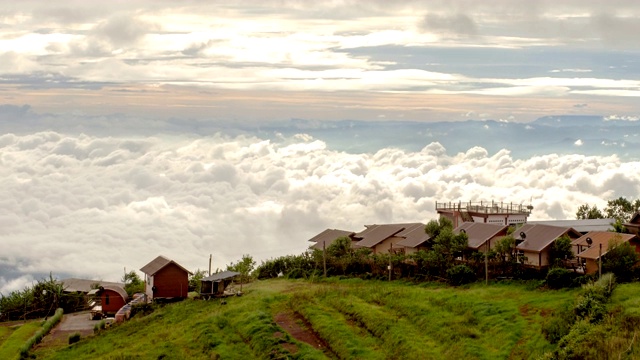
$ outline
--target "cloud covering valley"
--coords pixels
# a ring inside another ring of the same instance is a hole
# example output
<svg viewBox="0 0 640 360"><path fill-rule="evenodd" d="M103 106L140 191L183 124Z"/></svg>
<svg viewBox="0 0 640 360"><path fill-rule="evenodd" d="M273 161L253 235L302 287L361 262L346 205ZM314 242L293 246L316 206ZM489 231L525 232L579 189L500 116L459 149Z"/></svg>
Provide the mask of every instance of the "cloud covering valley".
<svg viewBox="0 0 640 360"><path fill-rule="evenodd" d="M300 134L274 141L248 135L232 136L220 134L202 137L167 135L154 137L73 135L50 131L19 135L8 133L0 137L0 293L16 290L51 271L56 276L90 277L107 280L119 280L124 268L137 270L158 254L169 256L190 269L207 268L209 253L213 254L215 268L220 268L248 253L258 260L304 251L308 245L306 240L328 227L359 231L367 224L397 222L425 222L435 217L435 201L490 200L534 203L532 219L573 218L577 207L584 203L603 205L605 200L619 196L636 196L640 191L640 162L622 160L616 156L545 155L522 159L513 158L507 149L491 153L478 146L459 153L449 153L440 143L432 142L418 152L386 147L375 152L354 154L330 149L325 142Z"/></svg>

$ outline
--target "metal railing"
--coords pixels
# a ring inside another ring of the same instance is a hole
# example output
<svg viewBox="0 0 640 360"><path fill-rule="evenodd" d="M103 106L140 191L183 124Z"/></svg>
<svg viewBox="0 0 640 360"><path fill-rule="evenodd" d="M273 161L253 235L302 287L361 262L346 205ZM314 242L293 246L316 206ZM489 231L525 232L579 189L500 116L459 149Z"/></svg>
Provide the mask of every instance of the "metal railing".
<svg viewBox="0 0 640 360"><path fill-rule="evenodd" d="M474 213L495 214L530 214L533 208L530 204L497 202L493 201L489 202L482 201L478 202L464 202L460 201L458 202L436 202L436 211L442 210L445 211L465 211Z"/></svg>

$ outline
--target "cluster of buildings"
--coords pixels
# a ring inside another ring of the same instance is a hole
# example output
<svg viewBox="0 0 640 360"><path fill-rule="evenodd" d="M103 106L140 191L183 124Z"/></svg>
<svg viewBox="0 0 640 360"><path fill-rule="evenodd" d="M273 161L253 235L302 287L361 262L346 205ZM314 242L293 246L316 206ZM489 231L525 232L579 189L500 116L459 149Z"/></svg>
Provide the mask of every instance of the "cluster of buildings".
<svg viewBox="0 0 640 360"><path fill-rule="evenodd" d="M467 233L469 250L484 252L493 249L499 240L511 233L515 240L515 248L520 258L526 259L524 265L539 269L549 267L551 247L555 241L565 236L570 239L576 260L569 263L575 270L588 274L597 273L599 260L608 253L610 243L628 242L640 254L640 213L635 214L629 222L624 224L629 233L624 234L610 231L614 219L527 221L533 206L512 203L478 202L436 203L436 210L440 217L448 218L454 226L454 233ZM128 319L132 304L146 302L176 301L188 297L190 271L176 262L163 256L158 256L140 269L144 274L145 293L135 294L130 298L124 288L124 284L80 279L62 279L66 292L77 292L87 294L93 314L98 318L114 314L117 322ZM401 223L365 225L365 229L359 232L333 229L327 229L310 239L310 248L322 250L343 236L351 239L353 248L369 248L374 254L391 252L408 254L429 249L431 237L425 230L425 223ZM226 271L202 278L200 296L206 298L223 296L226 288L239 273Z"/></svg>
<svg viewBox="0 0 640 360"><path fill-rule="evenodd" d="M515 249L522 258L526 259L524 265L539 269L550 267L550 253L554 242L565 235L571 240L572 248L576 260L568 263L577 271L589 274L597 272L599 259L607 254L611 243L629 242L640 254L640 213L635 214L629 222L623 225L630 233L624 234L611 231L613 219L560 220L542 221L527 221L533 207L529 205L497 202L459 202L455 203L436 203L436 210L440 217L448 218L453 224L455 234L462 232L467 233L469 250L484 252L494 248L498 241L511 232L515 240ZM429 248L431 236L425 232L425 223L402 223L400 224L383 224L365 225L365 229L359 232L333 229L328 229L311 238L311 248L321 250L329 246L338 238L347 237L351 239L353 248L369 248L374 254L391 252L408 254Z"/></svg>
<svg viewBox="0 0 640 360"><path fill-rule="evenodd" d="M164 256L158 256L140 269L144 274L145 289L143 293L137 293L129 297L124 284L120 283L71 278L62 280L65 292L81 293L86 295L88 299L88 306L91 310L91 318L100 319L107 316L114 316L116 322L121 322L129 318L132 305L139 303L180 301L188 297L189 289L189 277L193 273L176 262ZM230 271L223 271L201 279L201 287L200 296L207 298L223 296L227 287L239 273Z"/></svg>

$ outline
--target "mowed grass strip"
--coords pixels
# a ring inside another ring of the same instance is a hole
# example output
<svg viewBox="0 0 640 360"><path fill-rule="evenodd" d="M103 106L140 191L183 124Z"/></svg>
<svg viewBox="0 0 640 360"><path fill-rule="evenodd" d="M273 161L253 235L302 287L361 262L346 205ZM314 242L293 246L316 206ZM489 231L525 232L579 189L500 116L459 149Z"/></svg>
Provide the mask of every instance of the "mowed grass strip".
<svg viewBox="0 0 640 360"><path fill-rule="evenodd" d="M321 301L317 301L314 294L305 293L303 294L294 294L290 303L291 309L302 316L305 320L309 322L318 336L324 340L331 349L333 353L342 359L385 359L384 353L381 349L379 341L368 332L354 325L339 312L332 307L326 305Z"/></svg>
<svg viewBox="0 0 640 360"><path fill-rule="evenodd" d="M15 325L11 327L0 327L0 336L4 331L3 339L0 343L0 359L8 359L6 360L18 359L20 354L20 349L25 342L41 327L41 321L32 321L34 322L29 322L22 325Z"/></svg>
<svg viewBox="0 0 640 360"><path fill-rule="evenodd" d="M236 333L242 337L249 345L253 351L255 358L281 358L304 359L324 359L325 357L322 351L314 348L305 343L299 342L281 329L274 321L271 307L274 303L273 299L265 299L257 304L246 303L235 311L226 314L230 317L230 324ZM291 352L282 345L287 343L296 345L296 349L295 353ZM276 333L284 334L276 337Z"/></svg>
<svg viewBox="0 0 640 360"><path fill-rule="evenodd" d="M327 299L328 303L342 313L346 317L365 329L381 341L386 358L397 359L425 359L438 358L437 353L433 351L435 344L433 340L423 334L410 323L410 319L398 317L395 313L376 304L369 303L354 295L349 295Z"/></svg>
<svg viewBox="0 0 640 360"><path fill-rule="evenodd" d="M396 317L410 319L410 323L425 337L435 340L431 345L430 352L434 357L493 359L500 358L536 358L554 347L544 337L540 328L545 316L551 314L553 310L572 304L576 290L562 291L545 291L537 289L526 283L522 284L516 283L503 286L486 286L478 284L462 288L438 288L398 283L377 282L365 287L353 285L353 293L366 302L380 306L387 312L395 312Z"/></svg>

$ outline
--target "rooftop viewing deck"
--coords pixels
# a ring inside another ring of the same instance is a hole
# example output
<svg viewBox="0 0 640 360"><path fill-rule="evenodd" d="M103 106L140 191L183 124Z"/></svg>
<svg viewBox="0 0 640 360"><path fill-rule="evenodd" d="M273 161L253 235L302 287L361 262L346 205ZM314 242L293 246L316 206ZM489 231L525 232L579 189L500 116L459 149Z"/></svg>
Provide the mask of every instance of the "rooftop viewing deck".
<svg viewBox="0 0 640 360"><path fill-rule="evenodd" d="M492 202L460 202L436 202L436 211L463 211L472 213L495 214L530 214L533 207L529 204L522 204L498 202L490 201Z"/></svg>

